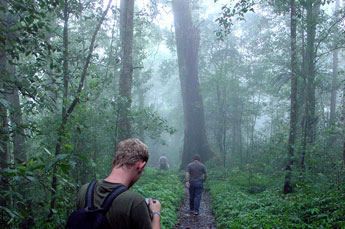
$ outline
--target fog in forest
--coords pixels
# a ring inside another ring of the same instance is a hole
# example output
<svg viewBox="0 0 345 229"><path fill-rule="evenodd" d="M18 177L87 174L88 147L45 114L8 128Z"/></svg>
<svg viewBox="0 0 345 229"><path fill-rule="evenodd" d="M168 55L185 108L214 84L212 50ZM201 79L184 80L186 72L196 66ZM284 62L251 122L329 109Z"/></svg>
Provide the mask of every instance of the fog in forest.
<svg viewBox="0 0 345 229"><path fill-rule="evenodd" d="M197 152L210 171L223 170L225 174L246 172L277 181L275 190L285 194L293 193L303 184L320 184L320 190L333 188L343 191L345 182L345 0L278 0L274 1L254 0L239 1L223 0L215 1L199 0L39 0L7 0L0 2L0 131L1 191L0 195L1 225L11 228L30 228L63 227L67 216L74 209L75 193L82 184L106 177L111 169L115 148L120 141L129 138L138 138L148 146L150 157L147 167L158 169L160 156L166 156L171 168L180 179L187 165ZM175 219L164 224L166 229L176 224ZM344 224L326 224L340 229ZM38 190L42 191L42 196L34 196ZM218 228L231 228L222 224L218 224ZM333 222L345 222L338 218Z"/></svg>

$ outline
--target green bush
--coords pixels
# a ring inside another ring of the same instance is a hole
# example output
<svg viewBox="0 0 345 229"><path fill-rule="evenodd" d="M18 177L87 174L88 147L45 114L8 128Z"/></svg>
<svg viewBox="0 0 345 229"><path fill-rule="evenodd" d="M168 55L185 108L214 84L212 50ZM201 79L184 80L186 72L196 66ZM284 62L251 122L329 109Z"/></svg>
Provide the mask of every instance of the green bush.
<svg viewBox="0 0 345 229"><path fill-rule="evenodd" d="M178 221L178 208L183 197L184 196L183 187L176 170L158 170L150 168L145 168L144 174L138 182L133 186L133 190L137 191L137 192L146 197L150 197L154 199L158 199L162 205L162 220L161 224L162 228L173 228Z"/></svg>
<svg viewBox="0 0 345 229"><path fill-rule="evenodd" d="M311 186L299 186L295 194L283 195L270 183L268 178L261 175L256 174L251 177L252 181L249 182L245 172L227 172L227 177L224 177L225 172L217 171L210 171L210 177L207 186L212 198L213 210L216 217L216 223L218 228L343 228L345 220L345 193L339 190L329 190L325 192L319 192ZM259 191L254 190L261 187Z"/></svg>

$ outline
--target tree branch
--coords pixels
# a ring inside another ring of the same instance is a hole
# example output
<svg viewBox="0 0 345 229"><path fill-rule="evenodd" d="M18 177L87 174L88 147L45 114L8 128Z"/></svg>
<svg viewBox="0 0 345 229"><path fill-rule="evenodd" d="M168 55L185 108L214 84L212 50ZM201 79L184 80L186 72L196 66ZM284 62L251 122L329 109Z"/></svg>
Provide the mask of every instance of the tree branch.
<svg viewBox="0 0 345 229"><path fill-rule="evenodd" d="M94 48L95 41L98 33L107 13L110 7L112 0L110 0L108 3L106 10L104 11L101 18L96 27L92 37L91 43L90 43L88 55L85 63L81 77L77 91L76 96L71 104L68 109L63 119L64 120L62 124L63 125L65 125L69 116L73 111L75 107L80 101L80 95L84 85L87 72L91 59Z"/></svg>

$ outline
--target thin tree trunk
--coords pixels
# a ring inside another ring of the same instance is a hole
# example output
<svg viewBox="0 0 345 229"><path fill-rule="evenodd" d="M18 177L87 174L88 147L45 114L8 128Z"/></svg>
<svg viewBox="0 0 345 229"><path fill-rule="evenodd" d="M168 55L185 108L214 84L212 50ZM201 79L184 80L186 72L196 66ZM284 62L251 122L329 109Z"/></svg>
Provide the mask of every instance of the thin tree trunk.
<svg viewBox="0 0 345 229"><path fill-rule="evenodd" d="M239 125L238 134L239 138L238 140L239 147L240 161L241 168L243 165L243 154L242 137L242 127L243 111L243 105L241 102L241 105L239 114L239 118L238 122L239 120L238 127Z"/></svg>
<svg viewBox="0 0 345 229"><path fill-rule="evenodd" d="M333 51L333 57L332 76L332 88L331 92L330 111L330 118L329 123L332 130L330 133L329 144L327 144L331 147L332 147L335 141L335 136L333 132L334 130L336 118L336 102L338 83L338 58L339 50L337 49ZM334 12L335 16L339 8L339 0L336 0L336 2ZM339 36L339 34L334 34L335 36Z"/></svg>
<svg viewBox="0 0 345 229"><path fill-rule="evenodd" d="M8 132L8 124L7 113L7 109L4 105L0 103L0 165L2 170L8 168L8 143L9 139ZM0 187L2 191L4 191L8 190L8 178L5 173L4 175L0 181ZM7 198L0 198L0 206L6 207L7 205ZM3 215L1 215L1 222L3 222ZM2 62L1 57L0 59L0 65ZM1 72L2 68L1 70L0 68L0 74ZM1 56L2 52L0 52ZM0 211L3 212L5 211Z"/></svg>
<svg viewBox="0 0 345 229"><path fill-rule="evenodd" d="M1 102L0 104L0 166L2 170L4 170L8 168L8 145L9 141L8 128L7 109ZM3 191L7 191L9 186L8 185L8 178L5 172L0 181L0 189ZM0 206L6 207L8 202L7 198L3 197L1 198L0 199ZM1 211L0 220L0 224L4 225L5 223L4 214L3 216L4 211ZM4 52L0 51L0 64L2 67L3 59L1 56L3 56ZM0 79L1 80L1 84L0 88L3 89L4 84L2 80L4 79ZM3 69L4 68L0 67L0 74L3 75ZM2 95L0 95L1 99Z"/></svg>
<svg viewBox="0 0 345 229"><path fill-rule="evenodd" d="M293 192L293 187L291 183L291 179L292 173L291 175L292 168L294 161L294 148L296 135L297 117L297 84L298 80L297 69L297 61L296 38L296 29L297 25L296 10L296 5L295 0L290 0L291 14L291 27L290 31L291 43L291 91L290 114L290 128L288 144L288 154L287 156L288 160L286 168L286 173L284 187L284 194L287 194Z"/></svg>
<svg viewBox="0 0 345 229"><path fill-rule="evenodd" d="M6 68L8 60L7 58L7 54L5 50L0 49L0 91L1 89L0 97L4 101L1 101L0 102L0 166L1 170L8 168L8 145L9 141L8 124L8 109L3 102L6 101L6 97L5 92L7 87L6 82L7 69ZM4 11L0 11L0 20L6 23L0 23L0 31L6 31L6 26L7 26L6 22L7 20L5 12L7 12L7 2L2 0L0 2L0 6L6 10ZM3 191L7 191L9 186L8 185L8 178L5 172L0 181L0 189ZM7 197L6 199L3 195L0 199L0 206L6 207L8 203ZM1 211L0 220L0 225L6 225L5 216L4 211Z"/></svg>
<svg viewBox="0 0 345 229"><path fill-rule="evenodd" d="M120 120L119 119L118 132L119 140L123 140L127 138L131 137L132 133L130 119L130 109L132 100L131 95L133 76L133 58L132 54L133 46L133 36L134 4L134 0L121 0L120 5L120 34L121 40L122 54L121 58L122 64L120 75L119 90L120 96L124 99L121 103Z"/></svg>
<svg viewBox="0 0 345 229"><path fill-rule="evenodd" d="M225 89L221 91L219 81L220 80L216 79L216 86L217 106L217 114L215 114L217 118L216 117L217 123L215 133L217 142L221 155L223 158L223 165L225 168L226 164L226 154L227 128L227 123L225 111L225 102L226 96Z"/></svg>
<svg viewBox="0 0 345 229"><path fill-rule="evenodd" d="M343 90L342 105L342 116L341 120L343 124L343 164L345 167L345 89Z"/></svg>
<svg viewBox="0 0 345 229"><path fill-rule="evenodd" d="M112 2L113 1L109 0L107 7L103 13L95 29L89 46L88 53L81 75L79 85L75 97L69 107L64 111L65 113L63 117L62 116L62 121L60 126L58 130L58 138L55 151L55 156L59 155L61 151L62 142L64 138L65 132L65 127L68 121L68 119L71 114L76 106L76 105L80 103L80 97L85 81L89 65L90 65L92 54L94 50L95 43L97 35L99 31ZM55 207L56 196L55 196L57 189L57 183L56 169L54 166L52 184L51 188L52 188L50 208L51 212L50 217L53 213L53 210ZM65 0L66 4L68 0Z"/></svg>
<svg viewBox="0 0 345 229"><path fill-rule="evenodd" d="M68 36L69 11L69 9L68 0L64 0L64 18L63 41L63 56L64 54L63 61L63 86L64 84L62 103L62 110L61 117L62 123L61 127L58 132L58 137L55 152L55 156L59 155L60 154L62 142L65 134L65 129L64 118L66 115L67 104L68 96L69 66L69 62L68 64L69 59ZM56 195L57 187L57 178L56 174L57 170L55 166L53 169L52 185L51 194L52 195L51 199L50 208L53 209L55 208Z"/></svg>
<svg viewBox="0 0 345 229"><path fill-rule="evenodd" d="M343 88L342 105L342 114L341 121L343 125L342 124L343 128L343 165L345 168L345 88ZM345 8L345 1L343 1L343 8Z"/></svg>
<svg viewBox="0 0 345 229"><path fill-rule="evenodd" d="M26 160L25 144L24 131L22 125L22 113L19 99L18 90L17 88L13 88L12 93L7 96L8 100L11 104L11 111L10 113L11 125L13 133L13 152L16 162L25 162Z"/></svg>
<svg viewBox="0 0 345 229"><path fill-rule="evenodd" d="M190 7L188 0L173 0L172 5L174 16L174 20L176 40L180 82L182 95L184 115L184 145L181 165L180 169L184 169L189 162L193 160L193 154L199 153L202 161L207 161L210 157L211 153L206 136L203 101L200 93L198 71L198 55L200 40L199 30L193 25Z"/></svg>
<svg viewBox="0 0 345 229"><path fill-rule="evenodd" d="M262 91L260 89L259 93L256 107L256 111L254 113L253 122L251 128L250 146L250 152L254 152L255 151L254 146L254 133L257 119L260 105L261 101L261 95Z"/></svg>
<svg viewBox="0 0 345 229"><path fill-rule="evenodd" d="M241 116L240 100L236 95L232 98L234 99L232 106L233 107L231 123L231 129L232 147L232 151L233 155L236 155L236 158L239 158L239 160L238 164L241 168L243 160L241 153L241 148L240 144L242 136L241 135L241 120L240 122Z"/></svg>
<svg viewBox="0 0 345 229"><path fill-rule="evenodd" d="M320 2L312 0L308 0L306 3L307 17L307 36L306 59L306 64L305 68L306 72L306 97L305 112L306 116L305 125L305 132L304 149L302 153L301 165L303 170L305 167L305 153L308 147L311 147L315 139L316 122L315 107L315 53L315 47L314 49L316 33L316 28L320 6Z"/></svg>

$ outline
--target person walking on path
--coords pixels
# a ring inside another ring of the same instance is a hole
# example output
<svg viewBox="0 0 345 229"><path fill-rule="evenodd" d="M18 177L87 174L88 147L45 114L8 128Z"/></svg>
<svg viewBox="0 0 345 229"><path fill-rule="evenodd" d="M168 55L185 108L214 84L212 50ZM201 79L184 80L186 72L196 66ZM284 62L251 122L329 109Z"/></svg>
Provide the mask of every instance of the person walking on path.
<svg viewBox="0 0 345 229"><path fill-rule="evenodd" d="M109 176L102 180L97 181L94 191L93 198L95 207L99 208L107 195L115 188L121 184L129 188L136 182L139 180L149 158L149 153L147 149L147 146L138 139L134 138L119 142L116 148L113 160L113 167ZM145 198L136 192L131 190L128 190L121 193L112 203L106 214L106 218L111 228L134 228L160 229L160 214L162 207L158 200L149 199L149 204L147 205ZM85 204L85 196L87 192L88 184L82 186L78 193L77 206L78 209L84 208Z"/></svg>
<svg viewBox="0 0 345 229"><path fill-rule="evenodd" d="M164 155L162 155L159 159L159 165L160 169L164 170L168 170L170 168L169 164L167 160L167 157Z"/></svg>
<svg viewBox="0 0 345 229"><path fill-rule="evenodd" d="M194 215L198 215L203 188L203 182L205 182L208 176L206 170L205 165L200 162L200 155L195 153L194 157L194 161L188 164L187 167L185 176L186 184L187 188L189 188L189 197L190 209L193 213Z"/></svg>

